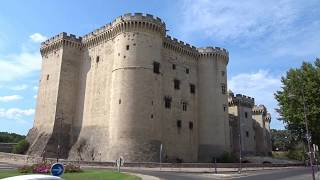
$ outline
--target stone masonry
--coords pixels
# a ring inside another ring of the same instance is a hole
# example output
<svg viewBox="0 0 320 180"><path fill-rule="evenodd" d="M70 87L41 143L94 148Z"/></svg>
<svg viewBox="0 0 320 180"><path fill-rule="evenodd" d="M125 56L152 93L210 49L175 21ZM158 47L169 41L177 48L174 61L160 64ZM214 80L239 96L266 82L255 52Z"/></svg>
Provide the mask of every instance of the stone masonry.
<svg viewBox="0 0 320 180"><path fill-rule="evenodd" d="M122 155L126 161L135 162L155 162L159 161L160 146L163 146L162 156L164 161L208 162L226 152L231 152L228 112L227 77L228 52L225 48L213 47L197 48L167 35L166 25L160 18L147 14L126 14L117 18L113 22L79 38L72 34L62 33L49 39L41 44L42 66L34 126L29 132L27 138L30 143L28 154L51 157L58 156L72 160L101 161L113 161Z"/></svg>

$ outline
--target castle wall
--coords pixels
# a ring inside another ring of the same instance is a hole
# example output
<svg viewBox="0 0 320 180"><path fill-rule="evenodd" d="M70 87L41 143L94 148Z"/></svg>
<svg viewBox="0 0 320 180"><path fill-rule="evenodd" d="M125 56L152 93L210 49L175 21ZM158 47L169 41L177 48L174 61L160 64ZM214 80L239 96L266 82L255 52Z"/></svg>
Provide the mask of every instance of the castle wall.
<svg viewBox="0 0 320 180"><path fill-rule="evenodd" d="M180 53L168 48L164 48L162 57L163 59L162 64L162 87L161 108L163 113L162 117L163 135L163 139L166 161L175 162L178 158L185 162L193 162L197 161L197 150L198 142L197 135L198 131L197 110L198 106L197 101L198 88L197 81L197 65L195 57ZM165 108L164 101L164 97L169 97L172 99L171 108ZM174 81L175 79L180 81L180 89L174 89ZM195 85L195 93L191 93L190 88L190 84ZM183 109L183 103L186 103L186 110ZM178 127L178 121L181 121L181 127ZM175 66L175 69L172 67Z"/></svg>
<svg viewBox="0 0 320 180"><path fill-rule="evenodd" d="M160 139L161 133L160 129L154 128L159 125L158 118L150 119L153 112L152 103L152 99L156 97L153 89L159 85L153 72L153 62L161 62L161 57L162 39L161 34L154 32L139 32L123 32L116 36L114 42L115 51L114 55L115 61L113 68L111 86L113 90L111 94L111 100L110 123L112 127L110 130L110 151L107 153L110 158L115 159L122 156L129 161L156 161L159 156L159 148L161 143ZM126 48L129 44L129 49Z"/></svg>
<svg viewBox="0 0 320 180"><path fill-rule="evenodd" d="M110 160L105 155L109 148L109 115L110 111L111 79L112 68L113 66L114 52L113 41L110 40L89 48L83 51L83 55L84 59L81 66L80 81L77 114L77 120L74 124L74 133L79 134L79 138L76 137L73 147L69 155L69 159L84 160Z"/></svg>
<svg viewBox="0 0 320 180"><path fill-rule="evenodd" d="M219 53L215 53L216 49L209 49L199 50L202 55L198 62L198 74L199 104L198 108L199 118L199 161L211 161L213 157L218 157L224 152L230 152L230 139L228 116L227 107L226 109L223 107L227 106L227 99L226 68L228 60L226 55L220 55ZM222 86L224 86L224 92L222 92ZM225 71L224 75L223 76L222 71Z"/></svg>
<svg viewBox="0 0 320 180"><path fill-rule="evenodd" d="M34 127L30 131L28 135L28 139L31 144L28 154L42 154L45 152L47 156L56 157L58 152L60 157L66 158L69 150L72 122L74 118L74 114L78 82L78 75L79 63L81 59L79 39L72 35L68 36L66 33L62 33L50 40L55 43L55 47L50 49L44 45L41 51L43 57L41 77L37 101L37 107Z"/></svg>
<svg viewBox="0 0 320 180"><path fill-rule="evenodd" d="M80 38L63 33L43 43L41 49L43 57L43 65L37 105L36 117L34 127L29 133L28 138L37 145L31 147L29 151L39 155L45 148L52 153L62 136L63 142L63 156L73 160L100 161L113 161L121 156L127 161L159 161L160 145L163 144L163 161L175 161L179 159L185 162L209 161L225 152L230 152L230 141L227 102L227 73L228 53L225 49L208 47L203 49L199 49L165 35L167 30L161 19L147 14L137 13L133 15L127 14L117 18L112 22ZM171 98L171 107L166 109L164 98ZM174 80L180 80L180 89L174 89ZM160 64L159 74L154 71L155 62ZM43 80L48 72L51 78L48 82ZM191 92L190 84L194 85L195 92Z"/></svg>

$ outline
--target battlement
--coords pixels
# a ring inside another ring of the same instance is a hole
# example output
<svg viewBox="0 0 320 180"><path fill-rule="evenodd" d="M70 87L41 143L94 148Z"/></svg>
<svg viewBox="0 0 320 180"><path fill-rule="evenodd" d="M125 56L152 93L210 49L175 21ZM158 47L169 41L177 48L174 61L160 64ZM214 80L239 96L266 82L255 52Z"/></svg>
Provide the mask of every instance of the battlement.
<svg viewBox="0 0 320 180"><path fill-rule="evenodd" d="M156 32L158 32L163 35L165 35L166 26L164 22L158 17L156 17L150 14L134 13L135 14L128 13L118 17L110 23L107 24L83 36L83 43L94 44L98 42L95 40L101 41L101 40L113 38L115 35L121 32L131 30L144 29Z"/></svg>
<svg viewBox="0 0 320 180"><path fill-rule="evenodd" d="M195 46L191 46L190 44L186 43L175 38L170 37L172 36L167 35L164 39L164 47L181 53L186 54L190 56L197 57L199 56L199 52L197 50Z"/></svg>
<svg viewBox="0 0 320 180"><path fill-rule="evenodd" d="M266 119L270 124L271 120L271 114L269 113L268 114L267 112Z"/></svg>
<svg viewBox="0 0 320 180"><path fill-rule="evenodd" d="M215 47L207 46L209 47L201 48L196 49L198 50L200 54L205 55L222 54L220 55L228 56L229 54L229 52L224 48L219 47Z"/></svg>
<svg viewBox="0 0 320 180"><path fill-rule="evenodd" d="M112 25L116 24L120 22L127 21L148 21L159 24L165 26L165 24L161 19L161 18L154 16L150 14L136 13L127 13L123 15L116 18L112 23Z"/></svg>
<svg viewBox="0 0 320 180"><path fill-rule="evenodd" d="M61 47L62 45L75 47L77 48L81 48L82 46L82 37L78 37L72 34L68 34L65 32L63 32L41 43L40 51L42 55L44 55L57 49Z"/></svg>
<svg viewBox="0 0 320 180"><path fill-rule="evenodd" d="M266 115L267 111L266 107L263 105L257 105L259 106L255 105L252 110L253 114L260 115L258 114L262 115Z"/></svg>
<svg viewBox="0 0 320 180"><path fill-rule="evenodd" d="M50 38L45 41L41 43L41 46L44 46L49 45L60 40L64 39L75 42L81 43L82 39L82 37L77 37L76 35L70 34L65 33L67 32L63 32L59 34Z"/></svg>
<svg viewBox="0 0 320 180"><path fill-rule="evenodd" d="M228 98L228 102L229 106L235 106L239 105L243 106L252 107L254 106L254 98L240 94L238 94L234 95L233 92L229 91Z"/></svg>

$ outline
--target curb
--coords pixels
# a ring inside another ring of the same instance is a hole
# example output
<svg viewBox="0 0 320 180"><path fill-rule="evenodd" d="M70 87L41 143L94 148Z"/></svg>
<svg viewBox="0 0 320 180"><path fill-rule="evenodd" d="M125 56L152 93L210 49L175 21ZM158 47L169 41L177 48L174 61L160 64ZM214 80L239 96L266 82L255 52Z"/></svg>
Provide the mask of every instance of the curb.
<svg viewBox="0 0 320 180"><path fill-rule="evenodd" d="M127 172L123 172L123 173L136 176L141 178L143 180L160 180L160 178L153 176L147 175L136 173Z"/></svg>

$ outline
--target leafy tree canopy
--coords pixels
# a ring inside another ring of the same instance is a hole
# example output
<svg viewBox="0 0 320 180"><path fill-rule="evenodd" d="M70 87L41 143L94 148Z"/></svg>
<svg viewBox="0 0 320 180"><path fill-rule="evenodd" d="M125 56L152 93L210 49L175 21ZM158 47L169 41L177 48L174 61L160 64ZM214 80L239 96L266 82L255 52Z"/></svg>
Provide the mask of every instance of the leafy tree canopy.
<svg viewBox="0 0 320 180"><path fill-rule="evenodd" d="M281 120L287 124L286 127L291 133L295 135L301 140L305 140L305 134L304 107L304 103L305 101L307 120L309 125L309 129L312 136L312 141L316 144L320 145L320 59L316 59L315 64L304 62L300 68L290 69L285 76L281 78L282 85L282 89L275 93L275 97L278 102L279 108L277 110L281 117Z"/></svg>
<svg viewBox="0 0 320 180"><path fill-rule="evenodd" d="M0 142L3 143L16 143L26 138L26 136L17 134L16 133L0 132Z"/></svg>

